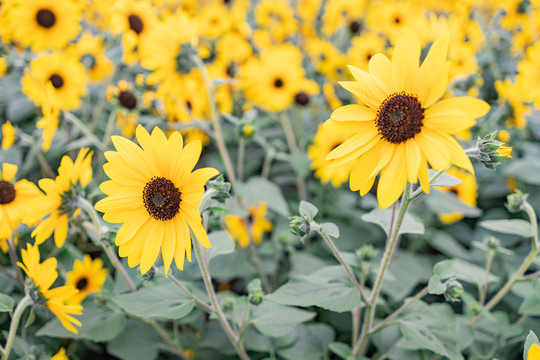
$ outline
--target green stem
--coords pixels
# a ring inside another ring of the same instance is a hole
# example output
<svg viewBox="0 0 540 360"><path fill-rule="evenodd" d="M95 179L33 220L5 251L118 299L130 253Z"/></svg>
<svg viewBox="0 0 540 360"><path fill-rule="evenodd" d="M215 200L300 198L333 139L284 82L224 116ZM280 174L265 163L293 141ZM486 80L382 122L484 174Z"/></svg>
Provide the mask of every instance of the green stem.
<svg viewBox="0 0 540 360"><path fill-rule="evenodd" d="M213 124L215 134L215 138L220 156L221 156L225 166L227 174L232 185L236 184L236 178L234 170L228 151L226 147L218 114L213 90L213 86L205 66L201 59L197 56L192 56L192 60L200 70L205 84L209 100L210 106L211 120Z"/></svg>
<svg viewBox="0 0 540 360"><path fill-rule="evenodd" d="M193 245L197 259L198 264L203 278L204 283L212 305L215 311L219 321L222 327L233 346L234 346L237 353L242 360L249 360L250 358L246 352L241 342L239 342L239 338L237 334L235 334L226 317L222 310L217 298L217 296L214 290L207 262L203 257L198 241L194 241Z"/></svg>
<svg viewBox="0 0 540 360"><path fill-rule="evenodd" d="M207 304L197 297L192 293L177 279L171 274L168 277L171 281L187 295L197 304L205 310L205 311L209 312L213 312L214 310L212 307Z"/></svg>
<svg viewBox="0 0 540 360"><path fill-rule="evenodd" d="M262 177L267 179L270 173L271 166L274 156L275 151L273 148L269 148L266 152L264 162L262 167L261 176Z"/></svg>
<svg viewBox="0 0 540 360"><path fill-rule="evenodd" d="M536 214L533 208L529 203L525 201L522 209L528 214L533 230L533 239L532 248L530 252L516 272L514 274L492 299L485 305L482 312L470 320L468 324L472 326L480 319L485 311L489 311L498 304L509 291L516 281L520 280L522 276L526 271L540 250L538 243L539 236L538 231Z"/></svg>
<svg viewBox="0 0 540 360"><path fill-rule="evenodd" d="M252 259L254 263L260 278L261 278L264 289L267 294L268 294L272 292L272 288L268 280L268 279L264 273L261 260L254 245L252 241L249 246L249 247L251 254L251 259Z"/></svg>
<svg viewBox="0 0 540 360"><path fill-rule="evenodd" d="M244 167L245 145L245 139L241 137L239 140L238 146L237 163L237 167L238 181L242 181L243 177Z"/></svg>
<svg viewBox="0 0 540 360"><path fill-rule="evenodd" d="M485 298L486 300L488 281L492 263L495 253L494 249L490 249L488 253L488 255L486 263L486 269L485 274L484 281L480 295L480 302L482 306L485 304Z"/></svg>
<svg viewBox="0 0 540 360"><path fill-rule="evenodd" d="M32 151L37 157L39 162L42 169L48 177L52 178L56 177L55 173L50 166L43 155L42 151L38 147L34 141L33 137L26 134L22 133L22 131L18 130L18 135L24 142L28 143Z"/></svg>
<svg viewBox="0 0 540 360"><path fill-rule="evenodd" d="M289 149L292 154L298 153L299 149L297 145L295 134L289 118L283 112L280 118L282 126ZM304 179L296 174L296 178L298 191L298 195L301 200L307 200L307 194L306 187Z"/></svg>
<svg viewBox="0 0 540 360"><path fill-rule="evenodd" d="M413 201L417 199L424 194L423 190L421 186L420 186L412 193L411 197L411 201ZM430 186L443 174L449 169L447 167L446 169L440 170L429 180Z"/></svg>
<svg viewBox="0 0 540 360"><path fill-rule="evenodd" d="M397 247L399 236L399 231L409 206L412 200L411 191L411 184L407 183L404 191L399 213L391 235L389 232L389 237L381 263L372 291L370 302L366 309L361 334L359 339L357 342L352 354L356 356L358 352L364 349L367 344L367 340L369 336L369 331L371 328L374 318L376 305L381 289L385 274L389 266L390 261Z"/></svg>
<svg viewBox="0 0 540 360"><path fill-rule="evenodd" d="M334 255L339 262L343 267L354 285L359 292L363 301L369 306L370 301L365 294L362 287L359 283L357 279L349 265L345 261L342 256L337 247L330 237L326 234L320 230L320 225L312 223L311 225L313 230L317 232L325 241L332 251Z"/></svg>
<svg viewBox="0 0 540 360"><path fill-rule="evenodd" d="M390 324L390 322L403 312L415 302L420 299L428 293L428 286L421 290L421 291L395 311L374 327L369 331L369 335L374 334Z"/></svg>
<svg viewBox="0 0 540 360"><path fill-rule="evenodd" d="M98 217L97 213L92 204L88 200L83 197L79 197L77 200L78 205L88 214L91 219L94 226L97 234L100 239L100 243L111 263L120 274L128 286L131 292L136 292L136 287L131 279L117 256L110 246L101 240L102 234L101 224Z"/></svg>
<svg viewBox="0 0 540 360"><path fill-rule="evenodd" d="M179 348L179 347L166 331L154 320L156 319L145 319L144 321L151 325L156 331L165 341L173 350L172 351L181 358L185 360L190 360L191 358L184 352L182 348Z"/></svg>
<svg viewBox="0 0 540 360"><path fill-rule="evenodd" d="M32 300L29 295L25 295L18 304L14 312L10 326L10 328L5 347L3 351L3 355L2 360L8 360L9 356L16 334L19 323L25 309L30 305Z"/></svg>
<svg viewBox="0 0 540 360"><path fill-rule="evenodd" d="M70 121L72 123L102 152L106 151L106 147L76 116L68 112L64 112L64 116L66 120Z"/></svg>
<svg viewBox="0 0 540 360"><path fill-rule="evenodd" d="M6 240L8 247L8 254L12 263L13 267L14 265L16 275L18 280L24 290L24 279L23 275L19 266L17 266L18 259L16 251L14 245L12 236L10 236L10 238Z"/></svg>

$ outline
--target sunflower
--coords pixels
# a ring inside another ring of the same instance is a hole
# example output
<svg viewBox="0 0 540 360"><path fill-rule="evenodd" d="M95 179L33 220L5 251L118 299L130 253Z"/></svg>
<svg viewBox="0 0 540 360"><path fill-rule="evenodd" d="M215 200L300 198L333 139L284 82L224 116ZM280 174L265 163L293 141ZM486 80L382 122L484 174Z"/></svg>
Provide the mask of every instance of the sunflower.
<svg viewBox="0 0 540 360"><path fill-rule="evenodd" d="M82 302L88 295L101 289L108 273L108 270L103 268L103 262L98 257L94 260L86 253L83 261L75 260L72 271L66 274L66 285L70 285L80 290L72 300L78 303Z"/></svg>
<svg viewBox="0 0 540 360"><path fill-rule="evenodd" d="M1 127L2 139L1 147L4 151L8 149L12 146L15 141L15 130L10 121L5 122Z"/></svg>
<svg viewBox="0 0 540 360"><path fill-rule="evenodd" d="M462 183L452 187L437 187L437 189L443 192L455 192L458 198L464 203L473 207L477 205L477 183L474 175L458 168L452 167L445 172L459 179L460 179ZM450 224L460 220L464 217L462 213L451 213L449 214L440 214L439 217L441 221L447 224Z"/></svg>
<svg viewBox="0 0 540 360"><path fill-rule="evenodd" d="M103 45L103 38L93 35L87 31L82 34L77 43L68 48L67 52L79 60L86 68L90 81L94 83L98 83L102 81L110 75L113 69L113 63L105 54L105 49Z"/></svg>
<svg viewBox="0 0 540 360"><path fill-rule="evenodd" d="M57 247L61 247L64 243L67 236L69 216L77 216L79 210L76 204L75 199L81 187L84 188L92 180L92 172L91 163L93 152L89 152L89 148L82 148L74 163L68 155L62 158L56 179L42 179L37 183L46 194L43 199L33 202L33 209L31 217L34 222L41 221L31 234L35 239L36 244L39 245L49 238L54 233L54 240Z"/></svg>
<svg viewBox="0 0 540 360"><path fill-rule="evenodd" d="M49 258L40 264L40 253L37 245L27 244L27 249L21 249L21 255L23 262L16 263L26 274L33 281L35 288L39 288L39 293L47 299L45 305L61 322L66 329L74 333L78 332L74 325L81 326L80 322L71 315L82 315L82 306L78 303L67 303L67 300L76 296L78 290L72 286L65 285L51 289L52 284L56 281L58 274L56 269L57 265L57 258Z"/></svg>
<svg viewBox="0 0 540 360"><path fill-rule="evenodd" d="M266 32L279 43L282 43L288 36L292 36L296 31L297 25L294 16L294 12L288 1L282 0L261 0L257 5L255 12L255 19L260 28Z"/></svg>
<svg viewBox="0 0 540 360"><path fill-rule="evenodd" d="M222 2L214 2L201 9L197 18L199 26L203 35L209 38L215 38L228 32L232 25L232 19L228 15L227 7Z"/></svg>
<svg viewBox="0 0 540 360"><path fill-rule="evenodd" d="M409 1L404 1L396 0L394 1L384 1L375 5L370 8L368 13L367 22L370 28L379 32L387 36L393 43L404 35L404 32L412 30L417 32L426 27L424 16L422 14L422 8L413 4Z"/></svg>
<svg viewBox="0 0 540 360"><path fill-rule="evenodd" d="M0 240L10 239L14 230L18 227L21 221L29 225L27 215L33 211L32 206L29 204L36 199L39 199L41 195L36 185L24 179L15 182L14 179L18 169L16 165L6 163L2 163L2 171L0 175Z"/></svg>
<svg viewBox="0 0 540 360"><path fill-rule="evenodd" d="M312 162L311 167L315 172L315 177L319 178L323 184L331 181L332 186L337 188L344 182L348 180L354 160L348 162L343 164L337 164L333 161L325 160L329 152L349 139L351 135L345 134L334 133L327 130L322 126L319 126L312 145L308 148L308 155Z"/></svg>
<svg viewBox="0 0 540 360"><path fill-rule="evenodd" d="M524 102L527 96L527 95L520 83L512 83L508 77L503 80L497 80L495 83L495 87L498 93L500 102L506 102L511 107L512 115L506 122L506 126L515 127L522 130L527 124L526 116L531 113L531 109Z"/></svg>
<svg viewBox="0 0 540 360"><path fill-rule="evenodd" d="M81 97L86 94L86 77L84 67L74 58L68 54L56 52L52 54L45 54L36 59L31 62L30 67L25 70L25 74L21 80L22 88L22 92L26 95L38 106L40 106L47 102L52 102L64 110L70 110L78 108L81 103ZM47 100L47 83L51 83L53 87L52 99Z"/></svg>
<svg viewBox="0 0 540 360"><path fill-rule="evenodd" d="M249 212L249 216L247 219L241 216L233 215L228 215L224 217L225 229L229 235L240 247L244 248L248 247L251 242L258 244L262 243L263 234L272 230L273 224L266 219L267 206L264 202L260 202L255 206L250 207Z"/></svg>
<svg viewBox="0 0 540 360"><path fill-rule="evenodd" d="M324 6L324 10L322 18L323 27L322 28L322 33L328 37L334 34L340 29L344 27L348 27L351 34L355 35L361 32L363 25L362 17L366 8L366 4L365 0L328 0Z"/></svg>
<svg viewBox="0 0 540 360"><path fill-rule="evenodd" d="M43 116L36 124L36 128L43 129L42 138L43 139L42 146L42 150L46 152L50 149L54 135L58 127L59 121L60 109L56 102L58 100L54 95L54 87L50 81L46 86L46 91L45 100L41 106L42 110Z"/></svg>
<svg viewBox="0 0 540 360"><path fill-rule="evenodd" d="M31 46L33 51L39 51L47 49L60 49L65 47L68 41L74 38L79 33L80 27L79 23L81 15L79 7L72 0L16 0L9 14L9 18L13 33L14 38L24 46Z"/></svg>
<svg viewBox="0 0 540 360"><path fill-rule="evenodd" d="M332 80L340 80L344 79L343 68L346 63L345 56L329 41L318 38L315 38L307 41L306 48L307 52L316 70Z"/></svg>
<svg viewBox="0 0 540 360"><path fill-rule="evenodd" d="M107 90L107 97L115 106L117 113L117 127L121 128L123 135L131 137L134 135L137 120L139 113L138 111L139 97L136 91L134 91L132 84L124 80L120 80L117 87L111 85Z"/></svg>
<svg viewBox="0 0 540 360"><path fill-rule="evenodd" d="M211 247L197 207L201 203L205 183L212 177L218 174L218 170L211 168L203 168L192 171L199 158L201 150L201 142L193 141L184 146L182 137L179 132L175 132L167 139L164 133L157 127L149 134L140 124L136 130L136 136L141 148L124 137L114 136L112 141L117 151L104 153L108 161L104 166L104 170L111 180L102 183L100 188L107 196L95 205L96 209L104 213L103 220L113 223L123 223L116 236L120 257L128 257L128 266L133 267L139 264L141 273L146 273L156 261L161 249L166 274L174 258L177 267L182 270L185 256L191 261L191 231L198 242L205 247Z"/></svg>
<svg viewBox="0 0 540 360"><path fill-rule="evenodd" d="M347 57L349 62L355 64L359 68L363 70L367 70L370 59L377 53L383 53L385 49L385 40L376 34L369 33L354 37L351 41L351 46L347 52Z"/></svg>
<svg viewBox="0 0 540 360"><path fill-rule="evenodd" d="M262 53L260 59L254 58L248 61L242 69L240 76L240 86L244 89L246 98L256 104L271 111L280 111L285 109L290 106L304 81L305 72L301 64L302 60L302 56L299 50L291 45L283 45L267 49ZM287 64L287 66L282 66L282 64Z"/></svg>
<svg viewBox="0 0 540 360"><path fill-rule="evenodd" d="M474 125L475 119L486 114L490 108L484 101L467 97L455 97L438 101L445 93L448 83L449 64L446 60L449 39L445 36L434 43L421 66L419 62L421 49L418 39L412 35L407 35L399 41L394 51L392 61L382 54L375 55L369 62L370 74L354 67L349 67L356 81L339 83L354 95L365 105L352 104L339 108L333 112L325 127L334 131L355 135L329 153L328 159L338 159L342 162L357 159L350 176L350 189L364 195L372 188L377 173L381 172L377 193L379 206L384 209L394 203L403 192L406 182L416 183L418 178L424 191L429 192L428 162L434 170L444 170L452 164L473 172L472 164L459 144L452 135Z"/></svg>

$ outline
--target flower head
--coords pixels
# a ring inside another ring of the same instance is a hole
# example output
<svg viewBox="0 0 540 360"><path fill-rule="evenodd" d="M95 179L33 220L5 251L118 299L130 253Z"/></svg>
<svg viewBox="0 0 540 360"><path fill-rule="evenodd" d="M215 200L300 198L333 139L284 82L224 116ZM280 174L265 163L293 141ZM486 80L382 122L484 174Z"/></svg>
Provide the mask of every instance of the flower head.
<svg viewBox="0 0 540 360"><path fill-rule="evenodd" d="M111 139L117 151L111 151L104 153L108 161L104 166L104 170L111 180L102 183L100 188L107 196L95 205L96 209L104 213L104 220L113 223L123 223L116 236L120 257L128 257L128 266L133 267L140 264L140 270L143 275L153 266L161 250L166 274L174 258L177 268L183 269L185 255L191 262L191 231L198 242L207 247L211 247L197 207L201 203L205 183L212 177L218 174L218 170L211 168L202 168L193 171L201 152L201 142L193 141L183 146L183 138L179 132L173 132L169 138L157 127L149 134L140 124L135 131L140 147L123 137L115 136Z"/></svg>
<svg viewBox="0 0 540 360"><path fill-rule="evenodd" d="M399 198L407 182L415 183L419 180L425 193L429 192L428 162L434 170L447 169L452 163L473 173L473 167L468 157L452 135L474 125L475 119L487 113L490 106L483 101L468 97L455 97L438 101L445 93L448 83L449 64L446 60L448 47L448 37L441 38L433 44L423 63L419 66L421 48L419 41L414 35L407 35L399 41L394 51L392 61L382 54L376 54L369 62L369 73L349 65L355 81L340 82L343 87L354 94L361 103L340 107L331 114L331 119L325 123L325 128L333 131L351 134L351 138L328 154L328 159L336 159L340 163L356 160L350 175L350 189L365 195L372 187L376 177L380 171L377 195L380 208L387 208Z"/></svg>
<svg viewBox="0 0 540 360"><path fill-rule="evenodd" d="M254 206L249 209L249 215L247 219L241 216L231 215L225 216L225 228L230 237L243 248L248 247L251 242L258 244L262 243L262 237L264 233L272 230L273 226L271 222L266 219L267 205L263 202L261 202L255 206Z"/></svg>
<svg viewBox="0 0 540 360"><path fill-rule="evenodd" d="M103 262L98 257L94 260L86 253L83 261L76 259L73 265L73 270L66 275L66 285L70 285L78 289L79 291L76 296L71 299L75 302L79 303L91 293L101 290L105 281L108 271L103 268Z"/></svg>

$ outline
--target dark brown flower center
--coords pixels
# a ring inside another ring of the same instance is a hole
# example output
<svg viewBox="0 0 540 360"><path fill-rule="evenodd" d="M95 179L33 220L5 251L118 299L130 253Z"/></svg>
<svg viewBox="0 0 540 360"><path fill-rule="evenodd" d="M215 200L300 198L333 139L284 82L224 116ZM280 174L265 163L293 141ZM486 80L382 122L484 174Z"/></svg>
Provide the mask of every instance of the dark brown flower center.
<svg viewBox="0 0 540 360"><path fill-rule="evenodd" d="M144 28L144 24L141 18L137 15L131 14L128 18L130 29L132 29L136 34L140 34L142 32Z"/></svg>
<svg viewBox="0 0 540 360"><path fill-rule="evenodd" d="M36 20L39 25L45 28L51 28L56 22L56 17L54 13L51 10L47 9L41 9L37 12L36 16Z"/></svg>
<svg viewBox="0 0 540 360"><path fill-rule="evenodd" d="M54 88L58 89L62 87L64 85L64 81L62 77L61 76L57 74L54 74L49 77L49 82L50 80Z"/></svg>
<svg viewBox="0 0 540 360"><path fill-rule="evenodd" d="M310 100L310 98L308 94L302 91L295 95L295 102L299 105L304 106L308 104Z"/></svg>
<svg viewBox="0 0 540 360"><path fill-rule="evenodd" d="M276 88L280 88L283 87L284 83L282 79L278 78L274 80L274 85Z"/></svg>
<svg viewBox="0 0 540 360"><path fill-rule="evenodd" d="M358 21L354 21L350 23L349 28L351 32L353 35L359 33L362 28L362 23Z"/></svg>
<svg viewBox="0 0 540 360"><path fill-rule="evenodd" d="M234 78L236 74L236 65L234 61L231 61L227 66L226 71L227 75L231 78Z"/></svg>
<svg viewBox="0 0 540 360"><path fill-rule="evenodd" d="M120 104L124 107L128 109L134 109L137 105L137 100L135 96L132 92L128 91L121 91L119 95L118 96L118 100Z"/></svg>
<svg viewBox="0 0 540 360"><path fill-rule="evenodd" d="M394 19L394 23L396 24L400 24L401 22L401 18L399 16L395 16Z"/></svg>
<svg viewBox="0 0 540 360"><path fill-rule="evenodd" d="M15 199L16 195L16 191L14 185L9 182L2 180L0 180L0 203L1 205L10 203Z"/></svg>
<svg viewBox="0 0 540 360"><path fill-rule="evenodd" d="M175 187L173 182L163 177L154 177L146 184L143 190L143 200L145 207L149 214L151 216L155 219L164 221L172 219L179 211L181 199L181 193L178 188Z"/></svg>
<svg viewBox="0 0 540 360"><path fill-rule="evenodd" d="M416 96L400 92L391 95L385 99L379 108L376 119L376 125L382 138L389 142L396 144L402 143L420 133L423 125L424 111L421 104Z"/></svg>
<svg viewBox="0 0 540 360"><path fill-rule="evenodd" d="M88 283L88 279L86 278L80 278L76 284L76 288L80 291L82 291L87 288Z"/></svg>

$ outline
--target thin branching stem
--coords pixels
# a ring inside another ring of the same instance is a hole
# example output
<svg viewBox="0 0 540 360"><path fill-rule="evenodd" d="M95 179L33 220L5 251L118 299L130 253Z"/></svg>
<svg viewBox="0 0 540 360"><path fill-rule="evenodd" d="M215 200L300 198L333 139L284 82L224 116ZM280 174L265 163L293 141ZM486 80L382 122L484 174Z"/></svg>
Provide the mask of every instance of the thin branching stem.
<svg viewBox="0 0 540 360"><path fill-rule="evenodd" d="M8 360L10 353L16 334L20 320L23 314L25 309L30 305L32 301L30 295L25 295L20 301L17 306L15 310L11 321L9 333L7 338L5 347L3 349L2 360Z"/></svg>

